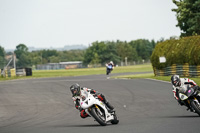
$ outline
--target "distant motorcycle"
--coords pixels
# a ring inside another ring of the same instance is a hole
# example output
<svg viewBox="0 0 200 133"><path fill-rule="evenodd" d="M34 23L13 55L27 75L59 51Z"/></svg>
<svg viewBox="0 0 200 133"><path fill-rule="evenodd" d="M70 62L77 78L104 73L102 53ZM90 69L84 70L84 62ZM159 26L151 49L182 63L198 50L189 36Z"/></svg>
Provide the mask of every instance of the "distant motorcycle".
<svg viewBox="0 0 200 133"><path fill-rule="evenodd" d="M91 116L102 126L106 126L107 124L107 123L111 122L113 124L118 124L119 120L118 119L115 111L113 111L110 113L107 108L105 104L96 97L95 97L91 94L89 93L91 92L85 92L85 96L80 99L80 104L81 108L85 109L86 113Z"/></svg>
<svg viewBox="0 0 200 133"><path fill-rule="evenodd" d="M185 102L188 103L188 104L193 111L194 112L198 114L200 117L200 92L196 89L193 88L195 87L190 87L189 85L185 85L184 88L184 92L180 91L179 94L180 99Z"/></svg>
<svg viewBox="0 0 200 133"><path fill-rule="evenodd" d="M106 74L109 75L113 69L112 65L110 65L106 64L106 69L107 67L106 72Z"/></svg>

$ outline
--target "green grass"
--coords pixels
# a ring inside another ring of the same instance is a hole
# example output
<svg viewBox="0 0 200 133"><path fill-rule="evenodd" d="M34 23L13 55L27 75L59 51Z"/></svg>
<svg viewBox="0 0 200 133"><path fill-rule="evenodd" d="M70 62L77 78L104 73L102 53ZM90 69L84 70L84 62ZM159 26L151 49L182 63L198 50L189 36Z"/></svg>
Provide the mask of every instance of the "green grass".
<svg viewBox="0 0 200 133"><path fill-rule="evenodd" d="M101 74L105 74L106 72L106 67L101 67L99 68L85 68L79 69L55 70L33 70L33 76L16 77L12 77L4 78L0 77L0 81L18 79L36 78L47 77L60 77L73 76L90 75ZM138 78L149 78L166 81L170 81L171 76L154 76L153 71L151 64L145 64L141 65L126 66L120 67L115 67L112 73L117 73L136 72L151 72L149 73L132 75L128 75L113 77L111 78L127 78L131 79ZM200 78L189 78L195 81L196 83L200 85Z"/></svg>
<svg viewBox="0 0 200 133"><path fill-rule="evenodd" d="M9 80L16 79L33 78L50 77L57 77L74 76L89 75L102 74L106 74L106 67L102 67L98 68L87 68L77 69L73 69L51 70L33 70L33 74L32 76L22 77L16 77L0 78L0 80ZM153 71L151 64L144 64L140 65L127 66L119 67L115 67L112 73L117 73L134 72L146 72Z"/></svg>

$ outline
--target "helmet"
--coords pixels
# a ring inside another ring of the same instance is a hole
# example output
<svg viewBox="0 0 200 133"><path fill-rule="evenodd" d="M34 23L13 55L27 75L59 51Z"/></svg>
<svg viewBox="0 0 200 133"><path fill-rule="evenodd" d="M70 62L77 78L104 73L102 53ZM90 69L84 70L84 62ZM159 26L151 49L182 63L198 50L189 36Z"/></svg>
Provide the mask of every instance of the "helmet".
<svg viewBox="0 0 200 133"><path fill-rule="evenodd" d="M71 91L73 96L80 96L80 88L79 84L75 83L77 84L73 84L70 88Z"/></svg>
<svg viewBox="0 0 200 133"><path fill-rule="evenodd" d="M111 64L113 64L113 61L110 61Z"/></svg>
<svg viewBox="0 0 200 133"><path fill-rule="evenodd" d="M176 86L180 86L180 80L179 75L173 75L171 78L171 82L174 86L178 87Z"/></svg>

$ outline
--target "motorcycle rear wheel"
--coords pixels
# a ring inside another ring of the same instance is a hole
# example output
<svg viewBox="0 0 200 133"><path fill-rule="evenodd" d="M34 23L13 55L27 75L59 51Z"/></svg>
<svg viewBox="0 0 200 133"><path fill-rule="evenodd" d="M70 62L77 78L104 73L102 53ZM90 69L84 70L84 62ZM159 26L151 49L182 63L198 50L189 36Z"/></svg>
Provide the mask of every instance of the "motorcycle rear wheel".
<svg viewBox="0 0 200 133"><path fill-rule="evenodd" d="M91 110L91 114L95 119L101 126L105 126L108 124L105 122L106 121L101 118L103 116L100 116L100 115L95 107L92 107ZM102 111L102 113L103 113L103 112Z"/></svg>
<svg viewBox="0 0 200 133"><path fill-rule="evenodd" d="M199 116L200 116L200 105L199 105L193 100L192 102L191 100L191 105Z"/></svg>

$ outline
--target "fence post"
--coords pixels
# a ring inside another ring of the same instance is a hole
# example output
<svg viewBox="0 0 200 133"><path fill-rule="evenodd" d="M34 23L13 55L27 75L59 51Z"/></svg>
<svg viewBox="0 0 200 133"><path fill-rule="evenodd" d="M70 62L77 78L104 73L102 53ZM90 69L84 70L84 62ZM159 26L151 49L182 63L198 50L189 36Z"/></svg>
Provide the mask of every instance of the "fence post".
<svg viewBox="0 0 200 133"><path fill-rule="evenodd" d="M171 67L171 75L177 74L176 73L176 64L173 64Z"/></svg>
<svg viewBox="0 0 200 133"><path fill-rule="evenodd" d="M164 70L162 68L160 71L160 76L164 76Z"/></svg>
<svg viewBox="0 0 200 133"><path fill-rule="evenodd" d="M187 63L186 62L183 66L183 75L187 77L189 76L189 64Z"/></svg>

